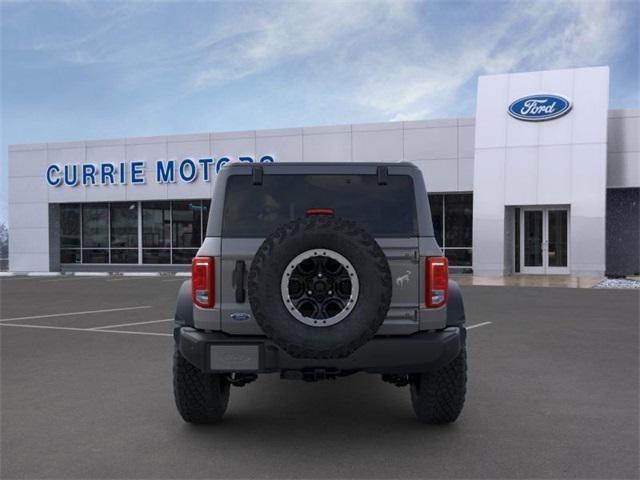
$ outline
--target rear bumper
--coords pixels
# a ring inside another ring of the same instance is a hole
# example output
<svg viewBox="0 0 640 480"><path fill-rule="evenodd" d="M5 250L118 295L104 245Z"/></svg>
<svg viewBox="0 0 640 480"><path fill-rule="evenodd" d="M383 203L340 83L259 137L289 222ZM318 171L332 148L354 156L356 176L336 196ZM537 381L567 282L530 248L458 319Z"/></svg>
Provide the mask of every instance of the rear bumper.
<svg viewBox="0 0 640 480"><path fill-rule="evenodd" d="M437 369L451 362L458 354L465 340L466 330L462 327L452 327L432 332L421 332L407 336L379 336L367 343L345 358L316 360L292 357L266 337L229 335L221 332L205 332L188 327L176 327L174 334L179 351L187 360L202 371L214 373L231 372L264 373L294 371L324 370L328 372L345 373L361 371L373 373L402 374L423 372Z"/></svg>

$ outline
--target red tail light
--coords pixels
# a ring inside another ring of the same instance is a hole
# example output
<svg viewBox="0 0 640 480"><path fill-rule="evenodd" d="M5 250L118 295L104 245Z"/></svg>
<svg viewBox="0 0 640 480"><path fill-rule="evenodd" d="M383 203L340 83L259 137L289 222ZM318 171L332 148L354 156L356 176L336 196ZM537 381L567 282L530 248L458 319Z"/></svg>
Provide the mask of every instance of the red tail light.
<svg viewBox="0 0 640 480"><path fill-rule="evenodd" d="M426 305L429 308L436 308L446 304L448 296L448 260L444 257L430 257L426 259L425 269L426 271L426 289L425 293Z"/></svg>
<svg viewBox="0 0 640 480"><path fill-rule="evenodd" d="M213 308L215 303L215 262L213 257L195 257L192 261L192 300L194 304L202 308Z"/></svg>
<svg viewBox="0 0 640 480"><path fill-rule="evenodd" d="M334 210L330 208L308 208L305 213L308 215L334 215Z"/></svg>

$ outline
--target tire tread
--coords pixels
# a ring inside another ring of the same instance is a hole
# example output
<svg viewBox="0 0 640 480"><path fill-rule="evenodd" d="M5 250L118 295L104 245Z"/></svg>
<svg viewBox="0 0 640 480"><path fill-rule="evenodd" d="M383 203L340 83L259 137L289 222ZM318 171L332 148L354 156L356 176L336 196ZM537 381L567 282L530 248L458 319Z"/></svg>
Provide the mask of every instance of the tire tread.
<svg viewBox="0 0 640 480"><path fill-rule="evenodd" d="M464 345L457 357L448 365L434 372L421 373L413 376L411 384L411 398L414 411L420 421L430 424L444 424L454 422L460 414L464 405L466 392L467 370L466 348Z"/></svg>
<svg viewBox="0 0 640 480"><path fill-rule="evenodd" d="M173 364L173 380L175 403L183 419L190 423L213 423L218 421L223 417L228 405L230 384L224 375L218 374L206 374L190 363L175 349Z"/></svg>
<svg viewBox="0 0 640 480"><path fill-rule="evenodd" d="M315 230L330 231L349 237L364 250L366 254L373 260L376 270L380 273L381 292L380 297L376 302L377 310L375 317L376 321L371 322L359 337L347 343L323 350L310 349L290 342L271 327L270 323L256 314L256 319L266 335L279 345L294 357L320 359L337 358L346 357L362 345L373 338L385 318L391 303L392 281L388 263L384 253L373 237L351 220L320 216L311 216L295 220L281 226L266 238L253 260L248 280L250 304L253 312L261 312L261 306L251 293L257 290L259 280L263 275L266 261L273 251L302 230L306 232L311 232Z"/></svg>

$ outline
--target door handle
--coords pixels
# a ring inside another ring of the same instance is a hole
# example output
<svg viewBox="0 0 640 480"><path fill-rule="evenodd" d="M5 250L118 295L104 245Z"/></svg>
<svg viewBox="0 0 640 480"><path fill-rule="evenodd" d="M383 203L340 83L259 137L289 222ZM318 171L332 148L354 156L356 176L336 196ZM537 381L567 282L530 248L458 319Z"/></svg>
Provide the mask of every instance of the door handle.
<svg viewBox="0 0 640 480"><path fill-rule="evenodd" d="M238 260L234 269L232 283L235 289L235 299L237 303L245 303L245 290L244 285L245 271L246 269L244 260Z"/></svg>

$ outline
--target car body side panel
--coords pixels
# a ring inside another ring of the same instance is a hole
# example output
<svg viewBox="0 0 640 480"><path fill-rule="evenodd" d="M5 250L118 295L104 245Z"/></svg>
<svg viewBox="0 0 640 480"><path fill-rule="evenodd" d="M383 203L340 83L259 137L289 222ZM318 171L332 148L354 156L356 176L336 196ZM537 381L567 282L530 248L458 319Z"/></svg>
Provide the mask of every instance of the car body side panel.
<svg viewBox="0 0 640 480"><path fill-rule="evenodd" d="M221 330L229 334L256 335L262 335L263 333L253 316L250 306L247 286L249 273L254 256L264 239L251 238L247 239L232 239L222 238L222 253L220 291L221 301L220 305L221 319ZM236 285L234 279L234 272L238 261L245 261L245 274L241 285ZM236 290L239 286L245 290L245 297L242 303L236 302Z"/></svg>
<svg viewBox="0 0 640 480"><path fill-rule="evenodd" d="M410 334L419 331L419 320L418 316L420 283L420 271L418 259L418 238L377 238L377 242L385 253L391 273L392 287L392 301L386 319L378 331L378 335Z"/></svg>

